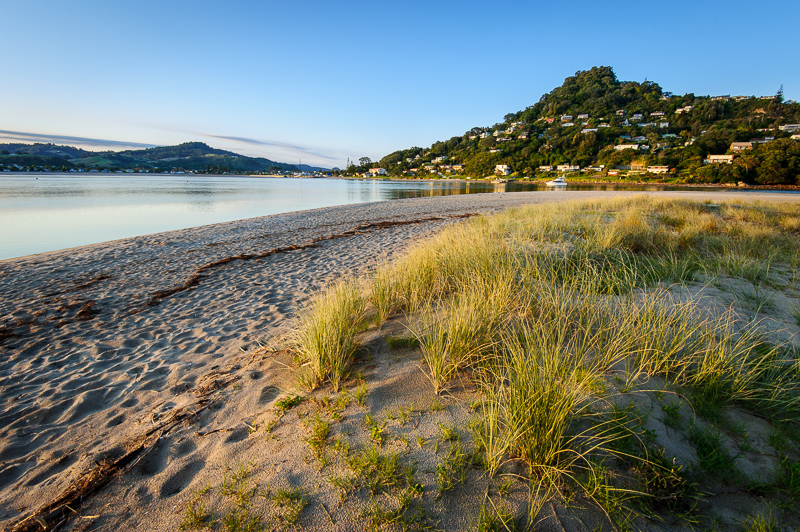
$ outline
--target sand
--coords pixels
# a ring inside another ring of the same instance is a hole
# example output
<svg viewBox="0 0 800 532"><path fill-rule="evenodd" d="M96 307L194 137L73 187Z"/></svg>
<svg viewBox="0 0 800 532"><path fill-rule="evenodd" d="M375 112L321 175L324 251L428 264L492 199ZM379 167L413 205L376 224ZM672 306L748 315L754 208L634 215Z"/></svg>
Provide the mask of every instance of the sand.
<svg viewBox="0 0 800 532"><path fill-rule="evenodd" d="M177 530L189 504L204 486L218 486L238 468L246 468L256 489L303 486L311 497L296 526L315 529L362 529L364 501L344 504L321 485L334 473L320 466L306 443L311 400L285 414L269 432L264 426L278 419L274 402L294 390L291 356L281 348L297 310L314 291L347 273L365 276L377 261L401 250L409 243L468 216L488 213L518 205L633 193L560 191L470 195L404 200L318 209L149 235L0 262L0 527L34 530L60 523L63 530ZM362 423L366 413L376 413L404 437L388 444L416 453L426 489L435 481L431 456L417 440L435 440L438 425L465 422L470 389L456 390L441 410L415 360L387 348L376 336L363 375L369 394L362 406L353 400L340 411L346 420L337 430L348 433L347 423ZM718 201L736 198L798 202L800 195L723 192L673 192L649 194ZM439 527L453 531L470 526L467 517L484 494L474 485L473 508L457 508L440 501ZM431 413L423 426L413 413L403 421L400 409ZM287 525L289 519L281 513L271 527ZM270 498L262 496L259 503L275 510ZM71 489L86 493L77 500L69 497ZM402 323L388 324L402 332Z"/></svg>

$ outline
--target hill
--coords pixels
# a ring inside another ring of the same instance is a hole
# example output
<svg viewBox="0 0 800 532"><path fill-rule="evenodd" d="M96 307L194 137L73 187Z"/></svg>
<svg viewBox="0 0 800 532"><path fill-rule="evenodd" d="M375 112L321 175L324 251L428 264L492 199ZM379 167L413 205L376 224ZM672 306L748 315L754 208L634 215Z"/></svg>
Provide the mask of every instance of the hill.
<svg viewBox="0 0 800 532"><path fill-rule="evenodd" d="M530 176L543 172L542 167L566 164L586 169L593 174L637 175L637 179L651 167L667 167L675 180L690 182L746 182L764 184L800 184L800 142L790 139L792 132L780 129L787 124L800 124L800 104L783 100L782 89L774 96L719 96L673 95L652 81L636 82L618 80L611 67L595 67L587 71L580 71L526 109L505 115L503 121L491 126L475 127L461 135L425 148L415 147L394 152L382 158L379 163L392 175L439 173L480 177L494 174L497 165L508 165L514 177ZM732 164L703 164L708 155L735 154ZM733 142L752 142L744 151L736 153L728 151ZM352 166L349 171L367 171L366 167Z"/></svg>
<svg viewBox="0 0 800 532"><path fill-rule="evenodd" d="M173 146L157 147L139 150L93 152L72 147L49 144L0 144L0 169L5 168L13 170L41 170L68 171L74 169L89 170L166 172L173 171L191 171L197 173L244 173L291 172L298 171L298 165L277 162L264 158L250 157L223 150L213 148L201 142L191 142ZM304 170L324 170L303 165Z"/></svg>

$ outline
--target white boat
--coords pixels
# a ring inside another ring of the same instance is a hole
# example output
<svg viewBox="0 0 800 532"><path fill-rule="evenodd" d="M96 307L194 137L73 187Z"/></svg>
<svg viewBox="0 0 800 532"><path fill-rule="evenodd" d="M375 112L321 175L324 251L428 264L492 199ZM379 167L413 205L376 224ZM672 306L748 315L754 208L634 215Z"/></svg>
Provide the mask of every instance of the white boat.
<svg viewBox="0 0 800 532"><path fill-rule="evenodd" d="M560 176L555 179L547 182L546 183L547 186L567 186L568 183L566 181L564 177L565 176Z"/></svg>

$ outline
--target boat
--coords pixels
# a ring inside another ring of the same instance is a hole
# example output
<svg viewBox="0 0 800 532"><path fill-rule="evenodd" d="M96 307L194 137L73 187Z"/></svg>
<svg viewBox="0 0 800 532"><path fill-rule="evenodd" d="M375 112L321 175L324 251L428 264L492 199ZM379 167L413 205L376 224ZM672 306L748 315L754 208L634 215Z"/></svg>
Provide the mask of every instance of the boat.
<svg viewBox="0 0 800 532"><path fill-rule="evenodd" d="M568 183L566 181L564 177L565 176L560 176L555 179L547 182L546 183L547 186L567 186Z"/></svg>

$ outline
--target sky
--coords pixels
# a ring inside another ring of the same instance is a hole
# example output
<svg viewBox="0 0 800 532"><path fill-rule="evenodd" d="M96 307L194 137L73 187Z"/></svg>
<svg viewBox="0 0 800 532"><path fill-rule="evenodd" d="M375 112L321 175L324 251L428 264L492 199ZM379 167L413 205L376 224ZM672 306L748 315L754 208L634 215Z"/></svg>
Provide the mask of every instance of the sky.
<svg viewBox="0 0 800 532"><path fill-rule="evenodd" d="M0 0L0 142L50 142L98 150L117 150L200 141L218 148L284 162L338 168L365 155L376 161L393 151L445 140L479 126L490 126L533 104L575 72L602 65L612 66L620 81L656 81L665 91L703 95L774 95L783 84L785 99L800 100L800 1L777 0L764 4L734 0L615 3L592 1L438 1L206 0Z"/></svg>

